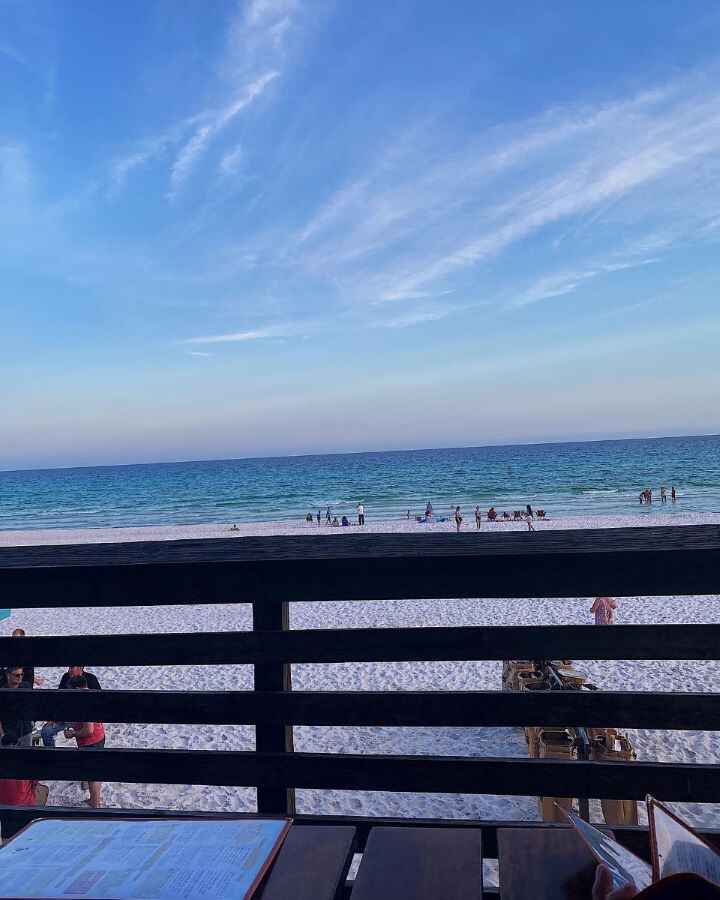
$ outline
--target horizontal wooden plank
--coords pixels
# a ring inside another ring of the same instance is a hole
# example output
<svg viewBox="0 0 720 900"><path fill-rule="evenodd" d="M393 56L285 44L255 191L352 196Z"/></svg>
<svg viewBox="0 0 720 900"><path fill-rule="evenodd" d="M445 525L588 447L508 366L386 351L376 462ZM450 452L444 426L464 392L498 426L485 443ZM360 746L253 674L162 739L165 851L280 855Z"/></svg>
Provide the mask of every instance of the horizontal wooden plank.
<svg viewBox="0 0 720 900"><path fill-rule="evenodd" d="M720 658L720 624L694 625L617 625L610 629L590 625L489 627L485 626L353 629L329 629L281 631L103 635L72 635L57 637L0 638L0 665L64 666L81 660L86 666L244 664L275 662L320 663L379 661L480 660L563 658L603 660L607 659L708 660Z"/></svg>
<svg viewBox="0 0 720 900"><path fill-rule="evenodd" d="M155 563L164 565L182 563L201 564L230 562L281 561L301 561L307 559L365 559L369 556L397 557L514 555L520 550L530 553L591 551L601 553L620 549L633 550L720 549L718 525L666 526L595 529L544 530L542 524L535 533L485 530L464 532L370 533L319 532L312 530L300 535L278 535L172 540L14 546L0 548L0 568L127 566Z"/></svg>
<svg viewBox="0 0 720 900"><path fill-rule="evenodd" d="M309 825L300 827L292 826L268 875L254 896L258 900L338 900L352 861L356 840L355 828L347 826L322 827Z"/></svg>
<svg viewBox="0 0 720 900"><path fill-rule="evenodd" d="M526 759L325 754L204 751L106 749L101 751L49 750L5 748L2 752L4 777L62 780L89 780L165 784L235 785L321 789L508 795L543 795L603 798L643 799L647 793L671 802L720 802L720 766L647 762L632 763Z"/></svg>
<svg viewBox="0 0 720 900"><path fill-rule="evenodd" d="M720 591L720 537L716 526L673 527L501 533L320 535L40 547L0 548L0 590L11 595L14 608L68 607L329 600L370 600L399 598L556 597L595 595L704 594Z"/></svg>
<svg viewBox="0 0 720 900"><path fill-rule="evenodd" d="M16 690L0 689L0 719L18 718L63 721L102 721L108 723L166 723L220 725L243 724L286 724L324 726L427 726L460 727L546 725L699 730L720 730L720 695L709 693L680 693L572 691L507 693L503 692L369 692L270 692L78 691Z"/></svg>
<svg viewBox="0 0 720 900"><path fill-rule="evenodd" d="M585 842L574 828L564 832L556 830L510 829L498 829L498 869L502 900L587 900L598 893L592 889L597 865Z"/></svg>
<svg viewBox="0 0 720 900"><path fill-rule="evenodd" d="M479 829L465 829L460 832L437 828L397 828L380 826L373 829L368 840L352 891L352 900L438 900L482 900L483 858L481 833Z"/></svg>

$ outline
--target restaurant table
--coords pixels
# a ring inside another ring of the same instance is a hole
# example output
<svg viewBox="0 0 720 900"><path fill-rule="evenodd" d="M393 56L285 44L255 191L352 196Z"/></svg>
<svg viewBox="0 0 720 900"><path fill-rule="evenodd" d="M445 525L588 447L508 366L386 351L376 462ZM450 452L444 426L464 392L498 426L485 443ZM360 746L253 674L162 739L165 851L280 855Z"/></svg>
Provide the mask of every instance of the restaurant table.
<svg viewBox="0 0 720 900"><path fill-rule="evenodd" d="M499 828L497 833L499 866L499 881L502 900L590 900L596 864L589 850L575 830L569 826L554 828Z"/></svg>
<svg viewBox="0 0 720 900"><path fill-rule="evenodd" d="M473 828L411 827L376 827L371 830L351 895L351 900L480 900L482 896L482 853L481 830Z"/></svg>

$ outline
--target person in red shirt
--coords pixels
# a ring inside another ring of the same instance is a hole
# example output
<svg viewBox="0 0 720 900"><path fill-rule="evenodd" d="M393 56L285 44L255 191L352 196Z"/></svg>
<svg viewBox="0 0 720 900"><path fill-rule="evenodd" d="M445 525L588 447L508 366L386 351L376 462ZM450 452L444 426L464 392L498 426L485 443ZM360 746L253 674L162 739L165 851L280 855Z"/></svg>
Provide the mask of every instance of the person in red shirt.
<svg viewBox="0 0 720 900"><path fill-rule="evenodd" d="M78 722L70 725L64 732L66 739L75 739L79 750L100 750L105 748L105 732L103 723L95 722ZM88 786L90 797L88 802L91 807L98 809L101 805L101 794L102 782L89 781ZM88 682L85 676L71 677L68 687L72 689L88 689Z"/></svg>
<svg viewBox="0 0 720 900"><path fill-rule="evenodd" d="M0 805L34 806L32 805L44 806L48 796L48 786L37 781L24 779L0 779Z"/></svg>
<svg viewBox="0 0 720 900"><path fill-rule="evenodd" d="M73 677L78 677L85 676L89 690L100 690L101 687L97 678L92 672L86 671L82 665L70 665L68 669L62 676L58 686L60 690L68 689L70 681ZM69 727L69 723L65 722L48 721L43 726L41 730L41 736L42 742L45 747L55 747L55 736Z"/></svg>

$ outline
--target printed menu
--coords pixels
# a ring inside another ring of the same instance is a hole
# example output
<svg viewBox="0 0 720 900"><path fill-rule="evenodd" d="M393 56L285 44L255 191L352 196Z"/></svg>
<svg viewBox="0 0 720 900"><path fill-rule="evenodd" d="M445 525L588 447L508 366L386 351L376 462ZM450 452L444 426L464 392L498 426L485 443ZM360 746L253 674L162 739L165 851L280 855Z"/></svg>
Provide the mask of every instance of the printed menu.
<svg viewBox="0 0 720 900"><path fill-rule="evenodd" d="M570 822L585 842L595 858L606 866L610 872L614 888L630 885L636 887L638 900L653 886L669 880L681 880L689 884L697 880L720 887L720 854L687 824L666 806L649 795L646 800L650 835L650 851L652 866L626 849L611 836L589 824L572 812L564 811ZM688 898L692 889L688 886Z"/></svg>
<svg viewBox="0 0 720 900"><path fill-rule="evenodd" d="M292 822L288 819L188 820L46 820L34 821L0 850L0 899L45 900L80 898L87 900L228 900L246 900L251 897L284 840Z"/></svg>

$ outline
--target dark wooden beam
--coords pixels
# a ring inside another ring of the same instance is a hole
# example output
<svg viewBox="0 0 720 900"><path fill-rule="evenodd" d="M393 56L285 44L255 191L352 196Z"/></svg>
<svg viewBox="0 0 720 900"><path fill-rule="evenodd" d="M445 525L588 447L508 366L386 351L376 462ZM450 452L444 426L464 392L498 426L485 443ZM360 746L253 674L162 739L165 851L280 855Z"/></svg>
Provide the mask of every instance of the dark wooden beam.
<svg viewBox="0 0 720 900"><path fill-rule="evenodd" d="M277 702L276 711L280 714L266 720L260 716L254 717L256 738L255 747L258 752L279 753L292 753L294 748L292 720L282 715L287 705L284 701L292 697L291 666L284 662L261 661L254 665L254 697L261 693ZM287 632L289 628L289 603L278 601L274 603L253 603L253 632L266 633L272 630ZM289 783L280 788L276 787L257 786L257 808L260 813L277 813L293 816L295 812L295 791Z"/></svg>
<svg viewBox="0 0 720 900"><path fill-rule="evenodd" d="M163 784L252 785L285 789L288 784L297 788L509 795L538 795L604 798L642 799L649 793L666 801L691 802L720 802L720 767L712 765L641 762L626 763L539 759L524 759L284 753L272 754L246 752L108 749L101 751L48 750L6 748L2 752L4 777L62 780L89 780Z"/></svg>
<svg viewBox="0 0 720 900"><path fill-rule="evenodd" d="M499 533L319 535L150 542L0 549L0 590L14 608L32 608L180 604L325 600L367 600L400 598L559 597L611 594L620 596L717 593L720 588L720 530L716 525L700 526Z"/></svg>
<svg viewBox="0 0 720 900"><path fill-rule="evenodd" d="M363 850L370 831L376 826L393 827L422 827L456 829L478 828L482 831L483 841L483 856L487 859L496 859L498 854L497 837L497 828L565 829L571 826L542 822L544 821L514 820L413 818L308 814L300 814L293 819L296 824L311 824L350 825L356 829L358 840L358 852ZM619 842L637 855L649 861L650 855L648 830L646 826L607 826L601 823L592 823L602 830L611 831ZM699 833L712 844L720 847L720 829L699 829ZM0 807L0 817L4 814Z"/></svg>
<svg viewBox="0 0 720 900"><path fill-rule="evenodd" d="M0 638L0 665L64 666L78 661L88 666L213 665L269 663L323 663L375 661L429 661L527 659L546 658L603 659L708 660L720 658L720 624L694 625L616 625L610 630L589 625L488 627L484 626L270 631L104 635L72 635L57 637Z"/></svg>
<svg viewBox="0 0 720 900"><path fill-rule="evenodd" d="M423 726L462 727L538 725L673 729L678 730L720 730L720 695L709 693L680 693L573 691L507 693L503 692L309 692L257 691L234 692L120 691L29 691L0 689L0 719L22 718L36 720L196 724L257 724L257 749L264 752L292 752L291 725L334 726ZM284 743L275 751L271 737Z"/></svg>

